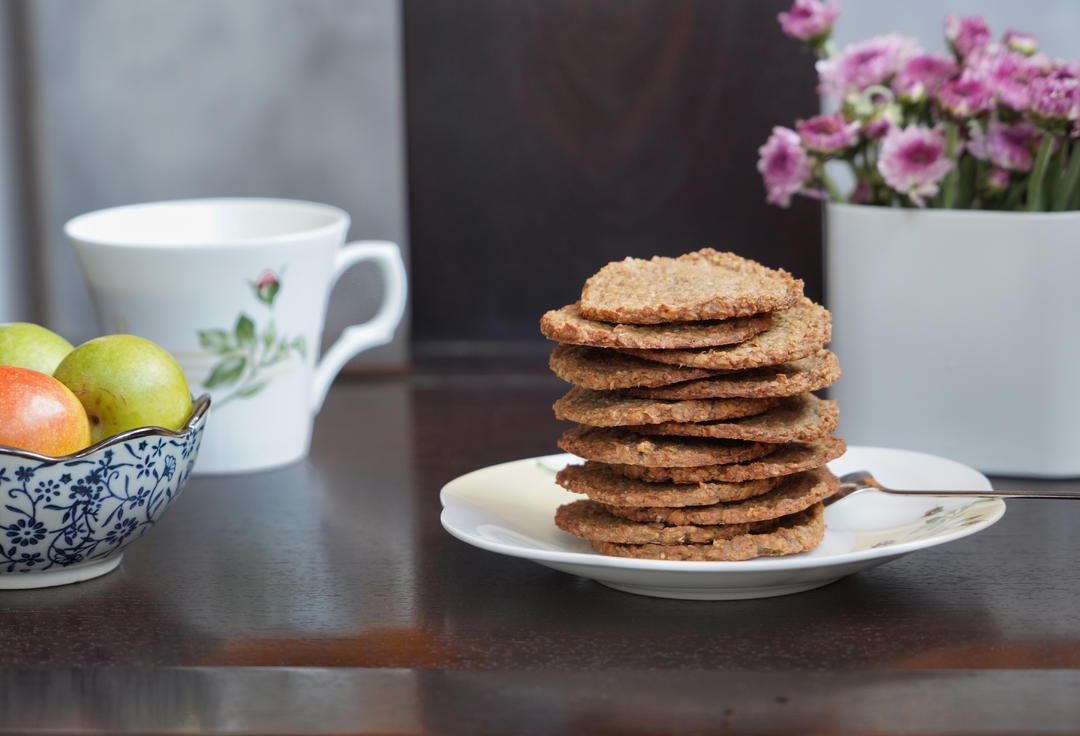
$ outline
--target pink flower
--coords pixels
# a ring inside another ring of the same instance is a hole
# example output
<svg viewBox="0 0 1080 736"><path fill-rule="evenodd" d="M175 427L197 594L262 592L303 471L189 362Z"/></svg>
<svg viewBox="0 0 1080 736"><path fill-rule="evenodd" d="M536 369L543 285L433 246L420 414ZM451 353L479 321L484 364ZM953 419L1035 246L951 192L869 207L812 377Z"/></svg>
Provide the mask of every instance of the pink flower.
<svg viewBox="0 0 1080 736"><path fill-rule="evenodd" d="M977 159L989 161L998 168L1020 172L1026 172L1032 169L1034 161L1033 153L1035 126L1031 122L1021 121L1011 125L992 118L988 123L986 133L978 125L973 127L968 149Z"/></svg>
<svg viewBox="0 0 1080 736"><path fill-rule="evenodd" d="M1059 76L1063 76L1080 78L1080 59L1070 59L1066 60L1058 59L1048 65L1053 73Z"/></svg>
<svg viewBox="0 0 1080 736"><path fill-rule="evenodd" d="M987 173L986 180L987 187L993 194L1002 194L1008 187L1010 182L1011 176L1009 171L1001 168L993 168Z"/></svg>
<svg viewBox="0 0 1080 736"><path fill-rule="evenodd" d="M883 139L877 166L884 180L891 188L909 197L917 207L925 207L923 197L934 197L939 191L938 183L954 168L954 163L946 155L945 133L939 128L913 125L903 129L895 128Z"/></svg>
<svg viewBox="0 0 1080 736"><path fill-rule="evenodd" d="M789 12L777 14L783 32L787 35L800 40L811 42L821 40L829 34L840 11L840 5L834 0L795 0Z"/></svg>
<svg viewBox="0 0 1080 736"><path fill-rule="evenodd" d="M893 129L897 127L895 122L886 115L882 114L867 123L864 130L866 137L872 140L879 140L883 138Z"/></svg>
<svg viewBox="0 0 1080 736"><path fill-rule="evenodd" d="M857 142L860 125L858 121L848 122L839 114L832 115L819 115L798 123L796 129L805 148L810 151L828 155L837 153L852 146Z"/></svg>
<svg viewBox="0 0 1080 736"><path fill-rule="evenodd" d="M957 119L963 120L993 111L994 105L994 98L993 91L990 86L977 76L969 75L964 76L944 82L937 92L936 99L942 110Z"/></svg>
<svg viewBox="0 0 1080 736"><path fill-rule="evenodd" d="M1036 117L1044 121L1055 123L1077 121L1080 117L1080 79L1073 76L1067 76L1068 72L1057 71L1048 76L1035 79L1031 85L1032 110Z"/></svg>
<svg viewBox="0 0 1080 736"><path fill-rule="evenodd" d="M935 95L943 82L957 73L958 68L954 60L940 53L925 53L912 57L893 79L892 88L897 97L907 102L918 102Z"/></svg>
<svg viewBox="0 0 1080 736"><path fill-rule="evenodd" d="M1007 30L1004 35L1003 40L1006 47L1011 50L1029 56L1035 53L1037 49L1037 43L1033 35L1012 30Z"/></svg>
<svg viewBox="0 0 1080 736"><path fill-rule="evenodd" d="M819 91L834 100L842 100L848 93L861 91L873 85L887 83L911 58L921 52L917 40L895 33L874 37L848 45L842 52L830 58L819 60L816 65L820 80Z"/></svg>
<svg viewBox="0 0 1080 736"><path fill-rule="evenodd" d="M867 204L871 202L873 192L871 183L865 179L859 179L850 196L850 201L855 204Z"/></svg>
<svg viewBox="0 0 1080 736"><path fill-rule="evenodd" d="M801 147L799 135L791 129L778 126L773 128L772 134L763 146L759 148L758 170L762 174L767 192L767 202L786 208L790 205L791 197L800 192L812 175L812 160L808 153Z"/></svg>
<svg viewBox="0 0 1080 736"><path fill-rule="evenodd" d="M1017 112L1026 111L1031 105L1030 84L1036 78L1043 75L1043 69L1050 64L1049 59L1040 54L1029 57L1015 51L1006 51L988 48L975 52L965 60L966 73L981 79L990 86L998 103L1006 106Z"/></svg>
<svg viewBox="0 0 1080 736"><path fill-rule="evenodd" d="M987 46L990 42L991 35L985 20L980 16L962 16L954 14L950 14L945 17L944 24L945 36L954 52L961 59L967 56L973 51Z"/></svg>

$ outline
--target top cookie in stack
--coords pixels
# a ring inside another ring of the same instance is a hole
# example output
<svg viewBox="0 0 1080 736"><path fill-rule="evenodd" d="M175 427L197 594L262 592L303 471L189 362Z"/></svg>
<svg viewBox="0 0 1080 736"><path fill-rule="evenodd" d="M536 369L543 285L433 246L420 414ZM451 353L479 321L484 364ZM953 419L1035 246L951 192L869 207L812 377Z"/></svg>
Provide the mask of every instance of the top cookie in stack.
<svg viewBox="0 0 1080 736"><path fill-rule="evenodd" d="M835 491L839 481L823 466L844 452L844 441L831 436L839 418L835 404L810 393L833 383L841 375L836 357L824 347L830 339L830 313L804 296L801 280L730 253L706 249L677 258L627 259L607 265L585 283L580 302L546 313L541 320L542 334L558 342L549 362L554 373L575 386L553 406L557 417L578 423L563 434L558 446L588 461L562 470L556 479L566 488L589 497L560 507L555 518L561 529L585 538L604 554L665 559L726 560L803 551L819 544L824 532L822 500Z"/></svg>

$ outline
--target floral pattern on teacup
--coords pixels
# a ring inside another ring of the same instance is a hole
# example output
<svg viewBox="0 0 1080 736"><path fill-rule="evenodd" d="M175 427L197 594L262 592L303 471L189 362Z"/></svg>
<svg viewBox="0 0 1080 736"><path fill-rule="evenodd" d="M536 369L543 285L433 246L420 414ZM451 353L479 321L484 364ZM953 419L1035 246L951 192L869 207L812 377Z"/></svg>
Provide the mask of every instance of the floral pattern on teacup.
<svg viewBox="0 0 1080 736"><path fill-rule="evenodd" d="M222 395L215 395L215 406L219 409L231 400L254 396L267 387L271 380L265 375L268 368L290 360L296 354L302 361L308 353L304 336L290 338L278 334L274 319L274 304L282 287L281 268L276 272L265 268L255 280L247 282L256 300L268 309L266 327L259 328L256 319L243 312L239 314L232 329L208 329L198 331L200 345L220 358L201 385L207 389L230 390Z"/></svg>

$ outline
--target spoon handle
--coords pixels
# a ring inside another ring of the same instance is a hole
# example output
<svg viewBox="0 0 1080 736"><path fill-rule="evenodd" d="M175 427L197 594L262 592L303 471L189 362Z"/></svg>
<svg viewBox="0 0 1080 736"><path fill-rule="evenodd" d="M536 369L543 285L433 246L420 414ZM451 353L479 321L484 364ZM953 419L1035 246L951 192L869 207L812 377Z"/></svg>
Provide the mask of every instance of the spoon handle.
<svg viewBox="0 0 1080 736"><path fill-rule="evenodd" d="M866 486L859 486L851 489L852 491L863 488L877 490L886 493L901 495L944 496L966 496L1008 498L1074 499L1080 501L1080 492L1074 492L1051 490L1000 490L996 489L976 490L935 490L913 489L897 489ZM841 485L841 493L846 489Z"/></svg>

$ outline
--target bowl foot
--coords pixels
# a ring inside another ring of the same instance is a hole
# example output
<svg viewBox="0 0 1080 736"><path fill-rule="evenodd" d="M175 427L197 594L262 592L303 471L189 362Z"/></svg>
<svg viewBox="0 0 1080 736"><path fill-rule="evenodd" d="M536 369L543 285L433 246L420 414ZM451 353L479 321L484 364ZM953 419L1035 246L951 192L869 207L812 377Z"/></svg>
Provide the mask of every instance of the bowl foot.
<svg viewBox="0 0 1080 736"><path fill-rule="evenodd" d="M122 560L123 552L102 560L38 572L0 574L0 590L27 589L50 587L70 584L98 577L107 574L116 568Z"/></svg>

